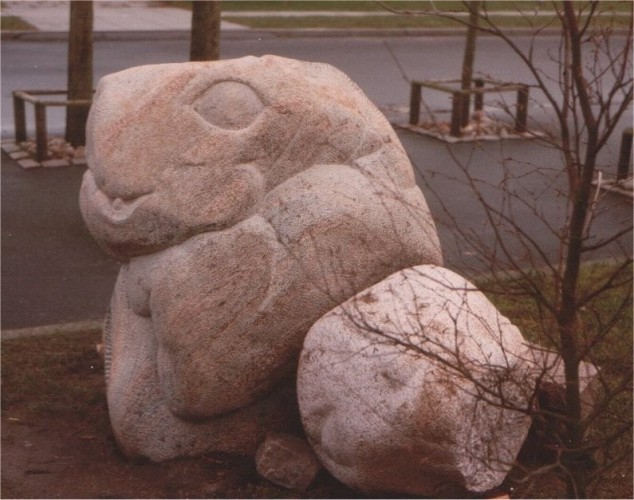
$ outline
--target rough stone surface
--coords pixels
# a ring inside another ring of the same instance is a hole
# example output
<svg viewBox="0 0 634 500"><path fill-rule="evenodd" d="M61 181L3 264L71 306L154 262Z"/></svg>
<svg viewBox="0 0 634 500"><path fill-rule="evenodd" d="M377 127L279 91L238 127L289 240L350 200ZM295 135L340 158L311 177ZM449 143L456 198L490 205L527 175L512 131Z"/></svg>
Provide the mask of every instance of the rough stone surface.
<svg viewBox="0 0 634 500"><path fill-rule="evenodd" d="M256 454L256 467L259 474L274 483L289 489L304 491L312 484L320 468L317 458L307 442L299 437L281 433L269 433Z"/></svg>
<svg viewBox="0 0 634 500"><path fill-rule="evenodd" d="M534 387L535 365L523 357L525 347L522 335L474 286L453 272L437 266L418 266L394 274L343 303L316 322L306 337L298 368L298 398L302 420L308 437L323 465L342 482L370 494L409 494L440 498L490 490L501 483L520 449L531 424L530 417L515 409L527 409Z"/></svg>
<svg viewBox="0 0 634 500"><path fill-rule="evenodd" d="M267 56L224 61L142 66L104 77L98 86L87 127L87 170L80 192L80 206L87 226L102 247L123 262L113 295L105 342L108 362L108 400L115 437L126 454L159 460L213 450L254 453L266 430L285 430L296 407L292 401L294 372L303 339L311 324L334 306L399 269L423 263L441 263L442 257L434 225L405 153L389 123L347 76L328 65Z"/></svg>

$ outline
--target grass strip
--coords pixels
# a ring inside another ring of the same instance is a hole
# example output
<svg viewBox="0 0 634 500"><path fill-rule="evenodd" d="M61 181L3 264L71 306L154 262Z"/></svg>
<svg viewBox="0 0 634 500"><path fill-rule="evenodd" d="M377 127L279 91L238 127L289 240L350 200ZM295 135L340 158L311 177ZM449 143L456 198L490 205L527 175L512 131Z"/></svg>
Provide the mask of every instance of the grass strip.
<svg viewBox="0 0 634 500"><path fill-rule="evenodd" d="M387 16L297 16L287 17L255 16L251 17L224 15L223 20L247 26L256 29L319 29L402 29L413 28L455 28L466 30L463 24L452 20L435 16ZM511 16L489 16L496 27L506 28L531 28L537 30L549 27L557 27L558 20L552 15L517 17ZM630 19L625 16L604 16L595 18L593 25L599 27L623 27L628 25Z"/></svg>
<svg viewBox="0 0 634 500"><path fill-rule="evenodd" d="M281 12L288 11L327 11L340 12L344 11L355 12L387 12L378 2L363 0L285 0L269 1L247 0L223 0L222 5L223 12L234 12L257 11L266 12L277 11ZM385 2L393 9L412 11L427 11L438 9L448 11L465 12L464 2L457 0L429 1L415 0L389 0ZM539 0L529 1L490 0L486 2L487 12L504 11L522 11L531 16L536 11L553 10L552 3ZM631 8L631 1L615 1L601 0L600 11L610 11L629 12ZM191 1L176 0L155 2L156 7L164 6L181 8L191 10Z"/></svg>
<svg viewBox="0 0 634 500"><path fill-rule="evenodd" d="M73 412L86 412L96 404L105 403L105 383L103 373L103 362L95 346L101 342L101 334L99 330L92 329L83 332L58 334L24 338L3 341L1 355L2 391L1 395L2 415L15 416L14 409L19 408L19 412L53 414Z"/></svg>
<svg viewBox="0 0 634 500"><path fill-rule="evenodd" d="M0 29L4 31L5 30L17 30L34 31L37 29L29 23L25 21L19 17L15 16L4 16L4 15L0 17Z"/></svg>

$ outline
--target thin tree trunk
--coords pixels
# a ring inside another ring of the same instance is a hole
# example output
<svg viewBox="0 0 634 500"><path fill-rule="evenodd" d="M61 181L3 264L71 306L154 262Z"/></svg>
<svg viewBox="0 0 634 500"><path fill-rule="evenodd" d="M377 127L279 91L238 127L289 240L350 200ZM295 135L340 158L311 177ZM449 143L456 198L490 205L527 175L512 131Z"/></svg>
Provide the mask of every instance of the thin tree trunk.
<svg viewBox="0 0 634 500"><path fill-rule="evenodd" d="M472 85L473 68L474 64L479 15L480 5L481 1L473 1L468 3L470 11L470 16L466 40L466 43L462 68L461 85L461 90L469 90ZM466 126L469 121L469 113L470 109L471 95L463 95L461 102L461 126Z"/></svg>
<svg viewBox="0 0 634 500"><path fill-rule="evenodd" d="M598 143L597 123L592 111L587 83L583 77L583 65L581 53L581 38L572 2L563 2L565 26L570 42L570 69L583 117L583 122L587 130L587 144L580 177L577 186L571 186L573 207L571 219L565 269L562 282L561 303L558 320L561 339L561 351L566 377L567 441L566 445L573 450L582 450L584 444L584 434L579 383L579 363L577 315L578 311L577 287L584 240L584 228L589 208L591 186L596 166L596 155ZM586 472L582 465L584 457L583 451L578 451L570 455L568 495L572 497L586 497ZM567 168L577 168L573 164Z"/></svg>
<svg viewBox="0 0 634 500"><path fill-rule="evenodd" d="M192 23L191 34L190 57L190 61L206 61L219 59L220 55L220 37L221 5L219 0L192 1Z"/></svg>
<svg viewBox="0 0 634 500"><path fill-rule="evenodd" d="M70 20L68 54L68 72L67 77L68 99L92 99L93 87L93 5L92 1L82 1L72 0L70 4ZM89 106L68 106L66 116L66 127L65 140L75 146L85 144L85 129Z"/></svg>

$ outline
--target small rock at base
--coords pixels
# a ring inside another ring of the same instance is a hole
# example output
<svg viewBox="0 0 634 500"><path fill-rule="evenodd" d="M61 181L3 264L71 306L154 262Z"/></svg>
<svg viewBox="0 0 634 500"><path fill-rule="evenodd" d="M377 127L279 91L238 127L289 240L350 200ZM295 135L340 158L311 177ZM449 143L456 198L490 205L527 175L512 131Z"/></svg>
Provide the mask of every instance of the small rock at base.
<svg viewBox="0 0 634 500"><path fill-rule="evenodd" d="M256 464L257 472L263 477L272 482L285 488L303 491L307 489L314 480L319 470L320 466L314 453L306 441L298 437L287 434L270 432L266 437L256 453Z"/></svg>

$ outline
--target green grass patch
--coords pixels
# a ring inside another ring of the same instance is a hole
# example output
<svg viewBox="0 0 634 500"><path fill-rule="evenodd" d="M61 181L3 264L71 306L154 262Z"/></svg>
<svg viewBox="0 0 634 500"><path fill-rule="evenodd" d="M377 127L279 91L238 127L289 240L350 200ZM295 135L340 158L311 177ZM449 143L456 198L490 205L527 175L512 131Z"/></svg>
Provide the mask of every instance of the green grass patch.
<svg viewBox="0 0 634 500"><path fill-rule="evenodd" d="M395 29L418 28L458 28L466 31L466 27L459 22L435 16L403 15L367 16L293 16L286 17L254 16L248 17L225 15L224 20L257 29L304 29L308 28L339 29ZM558 20L552 15L517 17L511 16L489 16L496 27L506 28L528 28L539 29L558 26ZM629 18L625 16L602 16L594 21L595 26L612 27L628 26Z"/></svg>
<svg viewBox="0 0 634 500"><path fill-rule="evenodd" d="M387 12L378 2L361 0L357 1L351 0L344 1L334 0L292 0L263 1L241 0L222 0L222 11L229 12L260 11L264 12L279 11L323 11L378 12ZM436 9L447 11L463 12L467 10L462 1L450 0L444 0L440 2L409 0L389 0L384 3L393 9L413 11L428 11ZM486 2L486 8L488 12L501 11L523 11L531 13L536 10L543 11L553 10L552 2L534 1L503 1L491 0ZM622 12L631 12L632 5L630 1L602 1L600 5L600 11L612 10ZM176 0L156 2L156 6L167 6L187 9L191 10L191 1L182 1Z"/></svg>
<svg viewBox="0 0 634 500"><path fill-rule="evenodd" d="M600 467L596 470L587 472L591 485L588 498L632 498L632 470L631 466L633 398L632 387L633 359L633 339L632 264L621 267L617 262L582 265L578 287L581 297L591 297L594 291L601 289L613 277L614 286L595 296L580 307L578 317L577 343L585 361L592 362L599 370L599 374L592 383L594 406L599 412L584 423L588 431L586 443L594 449L594 457ZM538 303L530 293L526 293L526 281L521 279L507 279L501 282L486 279L476 283L484 290L490 290L487 294L500 311L518 327L526 339L552 349L556 349L559 341L556 321L552 313ZM556 290L552 280L546 273L532 272L529 277L535 288L556 305ZM542 491L549 476L536 480L536 491L529 491L530 495L537 498L554 494L552 485L547 487L548 491Z"/></svg>
<svg viewBox="0 0 634 500"><path fill-rule="evenodd" d="M1 352L2 391L1 396L2 414L11 416L14 408L19 407L21 411L52 414L86 411L94 405L100 403L105 403L105 383L103 375L103 362L96 349L96 345L101 342L101 332L91 331L80 333L58 334L2 341Z"/></svg>
<svg viewBox="0 0 634 500"><path fill-rule="evenodd" d="M617 277L613 280L614 286L593 298L581 307L579 313L579 346L587 350L586 358L597 364L604 370L632 371L633 325L631 279L633 270L631 263L621 270L619 263L590 263L582 266L579 281L580 298L586 297L607 283L607 280L617 272ZM557 327L554 316L527 292L526 281L519 279L496 282L486 279L477 283L485 292L500 311L518 326L527 339L550 348L556 347L558 342ZM527 274L534 287L552 304L556 304L556 290L552 280L548 274L535 271Z"/></svg>
<svg viewBox="0 0 634 500"><path fill-rule="evenodd" d="M394 29L432 27L461 27L458 23L435 17L386 16L350 17L311 16L275 17L240 17L224 16L225 20L257 29L304 29L308 28L343 29Z"/></svg>
<svg viewBox="0 0 634 500"><path fill-rule="evenodd" d="M386 29L438 27L462 27L460 23L430 15L403 15L393 14L374 1L245 1L222 0L223 19L257 29L347 28ZM545 27L556 21L553 4L549 2L533 1L486 1L486 10L498 27L532 27L536 29ZM604 15L598 16L595 22L598 28L610 25L615 27L628 26L631 16L619 15L613 16L609 13L632 13L632 3L627 1L601 1L598 11ZM436 9L448 12L467 12L463 2L454 0L441 2L421 1L391 1L385 2L390 8L402 11L417 12L429 12ZM251 12L309 12L312 11L332 12L334 16L266 17L267 16L232 17L230 13ZM191 9L191 1L159 1L156 6L167 6ZM386 16L336 16L341 11L355 12L384 13ZM494 16L497 11L517 12L516 16Z"/></svg>
<svg viewBox="0 0 634 500"><path fill-rule="evenodd" d="M381 5L373 1L356 1L300 0L288 1L284 0L274 1L248 1L222 0L222 11L233 11L238 12L251 11L255 12L296 11L327 11L340 12L344 11L357 12L372 12L387 11ZM388 1L390 7L395 9L420 10L431 10L433 2L425 1L414 1ZM181 8L191 10L191 1L177 1L161 1L158 5ZM442 2L443 9L464 10L464 5L459 1ZM525 2L531 4L535 2Z"/></svg>
<svg viewBox="0 0 634 500"><path fill-rule="evenodd" d="M27 22L16 16L0 16L0 30L36 30L36 28Z"/></svg>

